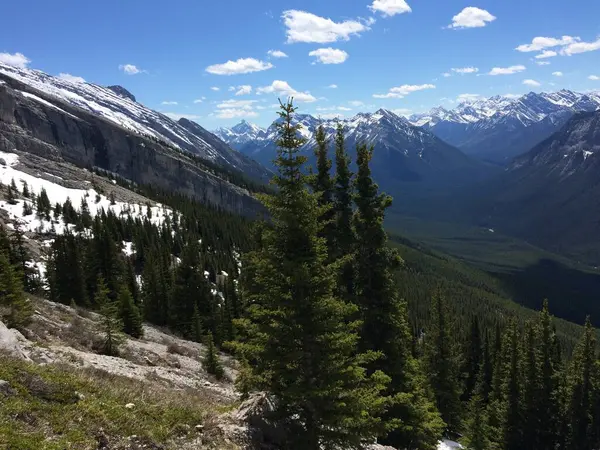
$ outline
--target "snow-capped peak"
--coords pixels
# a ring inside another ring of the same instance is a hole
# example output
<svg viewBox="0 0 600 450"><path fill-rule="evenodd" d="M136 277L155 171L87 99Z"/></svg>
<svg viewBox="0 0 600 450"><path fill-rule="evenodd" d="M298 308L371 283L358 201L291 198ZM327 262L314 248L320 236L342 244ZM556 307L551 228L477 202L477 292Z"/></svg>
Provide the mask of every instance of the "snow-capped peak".
<svg viewBox="0 0 600 450"><path fill-rule="evenodd" d="M578 110L600 109L600 95L593 93L583 94L564 89L559 91L550 93L540 93L530 92L520 97L498 95L487 98L478 97L464 100L451 110L438 106L425 113L412 115L408 118L413 125L431 127L436 125L440 122L446 122L466 124L471 124L494 118L501 120L506 116L511 116L524 123L532 123L541 121L549 115L558 111L567 109Z"/></svg>

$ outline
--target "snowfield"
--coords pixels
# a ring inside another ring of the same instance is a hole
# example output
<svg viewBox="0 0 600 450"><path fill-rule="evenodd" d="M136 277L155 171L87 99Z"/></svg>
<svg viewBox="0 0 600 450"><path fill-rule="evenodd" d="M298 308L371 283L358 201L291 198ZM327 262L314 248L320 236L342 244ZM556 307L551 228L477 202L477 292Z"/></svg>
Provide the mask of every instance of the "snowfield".
<svg viewBox="0 0 600 450"><path fill-rule="evenodd" d="M18 155L11 153L0 152L0 183L7 186L14 180L18 189L22 191L24 182L28 185L29 192L38 195L45 189L52 205L58 203L63 204L69 198L77 212L81 210L82 200L86 204L92 217L103 211L113 211L116 215L129 214L134 218L147 219L148 206L142 205L135 205L118 201L112 204L109 198L93 189L78 189L68 188L48 180L30 175L14 168L19 163ZM0 208L8 212L9 218L22 226L23 231L42 233L53 231L57 234L64 234L65 230L74 228L73 224L66 225L62 220L47 220L34 214L24 215L24 202L30 204L35 212L35 205L29 200L17 200L14 206L5 201L0 201ZM150 221L156 225L162 224L167 216L172 218L172 210L160 204L150 207L151 216Z"/></svg>

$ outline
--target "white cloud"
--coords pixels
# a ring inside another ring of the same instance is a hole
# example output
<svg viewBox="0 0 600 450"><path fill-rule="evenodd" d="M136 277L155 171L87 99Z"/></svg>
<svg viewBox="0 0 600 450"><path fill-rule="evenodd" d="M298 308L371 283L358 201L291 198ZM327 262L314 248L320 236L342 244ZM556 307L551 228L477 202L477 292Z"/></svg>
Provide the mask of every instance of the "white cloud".
<svg viewBox="0 0 600 450"><path fill-rule="evenodd" d="M523 44L516 47L516 50L522 52L527 52L540 51L548 48L552 48L560 46L564 46L578 41L581 39L579 37L565 36L560 37L562 38L540 37L534 37L531 44Z"/></svg>
<svg viewBox="0 0 600 450"><path fill-rule="evenodd" d="M536 64L540 66L550 65L551 63L548 61L535 61Z"/></svg>
<svg viewBox="0 0 600 450"><path fill-rule="evenodd" d="M12 54L8 53L0 53L0 62L8 65L20 68L26 68L31 61L31 60L21 53L16 53Z"/></svg>
<svg viewBox="0 0 600 450"><path fill-rule="evenodd" d="M451 73L447 72L446 72L442 74L442 76L448 78L446 77L451 77Z"/></svg>
<svg viewBox="0 0 600 450"><path fill-rule="evenodd" d="M521 83L528 86L537 87L541 85L538 81L531 79L526 79Z"/></svg>
<svg viewBox="0 0 600 450"><path fill-rule="evenodd" d="M288 56L287 54L282 51L278 50L270 50L266 53L270 56L274 58L287 58Z"/></svg>
<svg viewBox="0 0 600 450"><path fill-rule="evenodd" d="M457 96L457 101L460 102L472 102L480 99L483 98L481 95L477 94L464 93Z"/></svg>
<svg viewBox="0 0 600 450"><path fill-rule="evenodd" d="M561 50L561 54L569 56L576 54L592 51L599 50L600 48L600 37L598 37L596 41L592 42L575 42L568 45Z"/></svg>
<svg viewBox="0 0 600 450"><path fill-rule="evenodd" d="M243 74L262 71L270 69L275 66L269 62L260 61L254 58L241 58L235 61L230 60L225 63L211 65L206 68L206 72L217 75L228 75Z"/></svg>
<svg viewBox="0 0 600 450"><path fill-rule="evenodd" d="M228 108L235 108L252 109L254 104L258 102L257 100L243 100L232 99L228 100L225 100L217 104L217 108L225 109Z"/></svg>
<svg viewBox="0 0 600 450"><path fill-rule="evenodd" d="M407 116L411 114L412 112L412 110L404 108L401 108L397 109L392 109L391 111L397 115L402 116Z"/></svg>
<svg viewBox="0 0 600 450"><path fill-rule="evenodd" d="M347 52L329 47L327 48L320 48L316 50L309 52L309 56L315 56L317 61L323 64L340 64L346 61L349 56Z"/></svg>
<svg viewBox="0 0 600 450"><path fill-rule="evenodd" d="M408 13L412 12L412 10L405 0L374 0L372 4L368 7L374 12L381 12L385 16L393 16L397 14Z"/></svg>
<svg viewBox="0 0 600 450"><path fill-rule="evenodd" d="M600 80L600 76L594 75L590 75L588 78L589 80L596 81Z"/></svg>
<svg viewBox="0 0 600 450"><path fill-rule="evenodd" d="M194 104L198 104L203 102L203 99L197 99L193 101Z"/></svg>
<svg viewBox="0 0 600 450"><path fill-rule="evenodd" d="M340 119L344 117L344 114L340 113L327 113L329 114L325 114L319 115L320 118L328 120L336 119Z"/></svg>
<svg viewBox="0 0 600 450"><path fill-rule="evenodd" d="M128 75L133 75L147 72L144 70L140 69L134 65L130 64L125 64L123 65L119 65L119 69L121 70Z"/></svg>
<svg viewBox="0 0 600 450"><path fill-rule="evenodd" d="M163 105L178 105L178 102L174 101L164 101L160 103Z"/></svg>
<svg viewBox="0 0 600 450"><path fill-rule="evenodd" d="M388 93L384 94L374 94L373 97L376 98L402 98L410 93L422 90L429 89L435 89L436 86L432 84L423 84L421 85L403 85L398 87L394 87L390 89Z"/></svg>
<svg viewBox="0 0 600 450"><path fill-rule="evenodd" d="M463 28L470 28L483 27L497 18L485 10L475 7L466 7L459 13L452 18L452 24L449 25L449 28L454 28L458 29Z"/></svg>
<svg viewBox="0 0 600 450"><path fill-rule="evenodd" d="M452 68L451 71L455 73L464 74L478 73L479 69L475 67L466 67L462 68Z"/></svg>
<svg viewBox="0 0 600 450"><path fill-rule="evenodd" d="M553 72L552 75L558 77L562 77L563 75L563 73L559 71L555 71L557 72Z"/></svg>
<svg viewBox="0 0 600 450"><path fill-rule="evenodd" d="M364 103L361 101L353 100L355 101L350 101L347 103L354 107L360 107L364 106Z"/></svg>
<svg viewBox="0 0 600 450"><path fill-rule="evenodd" d="M211 90L216 92L221 90L220 89L219 87L213 87L215 86L209 88L211 89Z"/></svg>
<svg viewBox="0 0 600 450"><path fill-rule="evenodd" d="M163 112L164 115L174 120L179 120L177 119L184 118L190 120L194 120L199 119L203 116L191 114L183 114L171 112Z"/></svg>
<svg viewBox="0 0 600 450"><path fill-rule="evenodd" d="M286 34L288 43L304 42L311 43L329 43L344 40L349 40L352 35L358 35L363 32L369 30L373 20L365 21L348 20L341 22L335 22L331 19L318 16L308 12L297 10L288 10L283 12L282 18L287 29Z"/></svg>
<svg viewBox="0 0 600 450"><path fill-rule="evenodd" d="M338 106L337 109L337 110L342 111L350 111L353 109L351 108L350 108L342 106Z"/></svg>
<svg viewBox="0 0 600 450"><path fill-rule="evenodd" d="M72 75L68 73L59 73L58 78L71 82L76 83L84 83L85 79L81 77Z"/></svg>
<svg viewBox="0 0 600 450"><path fill-rule="evenodd" d="M252 86L248 85L241 85L237 87L238 89L235 94L237 96L243 95L247 95L251 93L252 91Z"/></svg>
<svg viewBox="0 0 600 450"><path fill-rule="evenodd" d="M236 90L236 87L234 86L229 86L228 89L229 92L232 92Z"/></svg>
<svg viewBox="0 0 600 450"><path fill-rule="evenodd" d="M216 118L226 119L248 117L255 117L259 115L254 109L256 100L243 100L229 99L231 100L226 100L216 105L217 109L216 114Z"/></svg>
<svg viewBox="0 0 600 450"><path fill-rule="evenodd" d="M557 52L552 50L544 50L543 52L535 56L536 59L540 59L553 57L557 56Z"/></svg>
<svg viewBox="0 0 600 450"><path fill-rule="evenodd" d="M488 74L493 76L500 75L508 75L518 73L523 71L526 70L526 67L522 65L516 65L505 68L494 67Z"/></svg>
<svg viewBox="0 0 600 450"><path fill-rule="evenodd" d="M302 103L308 103L315 102L317 99L312 95L308 92L301 92L297 91L290 86L286 81L278 80L274 80L271 85L258 88L256 91L258 94L269 93L274 93L286 97L293 97L295 101Z"/></svg>
<svg viewBox="0 0 600 450"><path fill-rule="evenodd" d="M255 117L259 115L256 111L245 109L237 109L231 108L229 109L221 109L217 111L216 117L223 119L239 118L250 117Z"/></svg>
<svg viewBox="0 0 600 450"><path fill-rule="evenodd" d="M336 89L339 87L335 84L330 84L332 85L327 86L327 88L332 89Z"/></svg>

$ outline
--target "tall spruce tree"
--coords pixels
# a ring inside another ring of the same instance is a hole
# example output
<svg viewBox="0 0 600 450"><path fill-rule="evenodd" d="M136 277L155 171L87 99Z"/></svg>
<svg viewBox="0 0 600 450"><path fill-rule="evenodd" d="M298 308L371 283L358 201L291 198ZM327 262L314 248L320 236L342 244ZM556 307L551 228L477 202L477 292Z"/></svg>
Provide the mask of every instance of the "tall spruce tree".
<svg viewBox="0 0 600 450"><path fill-rule="evenodd" d="M443 425L434 406L428 398L419 364L411 354L412 342L406 303L398 299L392 271L400 265L400 256L387 246L387 237L383 224L386 209L391 205L391 197L381 193L371 176L370 163L373 150L362 144L357 147L357 162L358 170L355 185L356 192L355 201L357 209L352 220L356 231L356 248L354 282L354 297L359 307L362 324L360 347L362 351L374 351L383 353L383 358L373 362L369 367L370 371L381 370L393 379L386 392L394 402L385 418L391 424L395 424L396 428L385 441L400 448L433 448L442 432Z"/></svg>
<svg viewBox="0 0 600 450"><path fill-rule="evenodd" d="M274 398L274 411L269 419L286 430L288 439L282 447L288 449L317 450L322 449L359 448L378 434L381 424L377 417L384 409L386 401L380 394L389 379L378 371L368 378L361 365L373 359L373 354L356 354L358 336L351 318L356 312L356 308L333 295L335 276L333 268L325 263L328 257L325 240L319 236L324 226L318 221L326 209L319 205L319 196L307 190L308 178L304 171L305 157L297 154L304 141L298 134L300 125L294 124L293 116L296 109L291 101L281 105L277 160L278 173L273 179L278 191L272 196L261 197L272 217L272 227L263 230L262 247L246 256L245 265L256 279L250 281L243 273L242 288L245 301L249 302L248 317L238 322L247 338L233 345L241 356L252 364L249 376L254 387L265 391Z"/></svg>
<svg viewBox="0 0 600 450"><path fill-rule="evenodd" d="M135 303L129 290L126 286L122 286L117 300L119 304L119 313L120 319L123 325L123 331L132 337L139 338L143 335L143 329L142 318L138 308Z"/></svg>
<svg viewBox="0 0 600 450"><path fill-rule="evenodd" d="M515 319L512 319L507 327L505 336L507 357L506 362L506 374L503 387L504 395L504 412L503 435L504 450L522 450L523 442L523 429L521 373L519 332Z"/></svg>
<svg viewBox="0 0 600 450"><path fill-rule="evenodd" d="M474 391L478 378L481 366L482 352L481 334L478 319L474 316L471 321L470 333L465 352L465 362L463 372L465 375L465 381L464 390L461 399L464 401L469 401Z"/></svg>
<svg viewBox="0 0 600 450"><path fill-rule="evenodd" d="M567 419L569 427L568 431L567 446L568 450L589 450L594 449L592 440L594 435L594 389L596 382L596 342L595 331L591 324L589 316L586 320L583 336L576 347L568 370L567 387L568 402Z"/></svg>
<svg viewBox="0 0 600 450"><path fill-rule="evenodd" d="M100 277L97 285L94 303L99 306L99 312L101 316L101 329L103 333L103 340L100 350L103 354L111 356L118 356L120 347L124 340L122 332L123 328L123 324L119 317L119 306L117 302L111 300L108 295L109 291L102 278Z"/></svg>
<svg viewBox="0 0 600 450"><path fill-rule="evenodd" d="M460 400L461 388L459 381L460 371L460 357L453 328L451 313L447 301L440 291L436 291L433 296L430 308L430 327L426 330L425 339L425 356L430 383L434 393L437 406L443 419L452 431L459 431L462 426L462 405Z"/></svg>
<svg viewBox="0 0 600 450"><path fill-rule="evenodd" d="M0 250L0 317L5 320L8 327L20 328L28 324L33 313L33 307L28 299L26 298L20 278L15 268L11 265L7 254Z"/></svg>
<svg viewBox="0 0 600 450"><path fill-rule="evenodd" d="M336 172L334 177L333 200L332 212L334 221L333 228L333 237L334 247L330 256L331 260L340 260L337 291L343 296L346 301L355 301L352 297L354 289L353 264L352 257L355 251L355 234L352 222L353 214L353 175L350 169L350 158L345 147L344 128L338 121L335 138L335 160Z"/></svg>
<svg viewBox="0 0 600 450"><path fill-rule="evenodd" d="M315 151L315 155L317 159L316 168L317 169L310 184L314 192L319 194L318 201L319 205L326 207L323 214L319 219L324 224L323 229L320 235L326 239L328 254L333 258L334 240L334 232L335 228L334 217L335 210L332 207L334 182L331 176L331 170L332 162L328 155L328 150L329 144L324 127L321 123L317 128L315 135L316 146Z"/></svg>
<svg viewBox="0 0 600 450"><path fill-rule="evenodd" d="M557 339L552 317L549 311L548 301L546 300L540 313L537 326L536 336L538 351L537 356L539 360L538 367L540 379L539 380L540 386L536 393L535 405L536 409L536 414L539 418L538 427L537 445L540 450L553 450L559 442L560 416L561 407L560 400L560 363L554 355Z"/></svg>

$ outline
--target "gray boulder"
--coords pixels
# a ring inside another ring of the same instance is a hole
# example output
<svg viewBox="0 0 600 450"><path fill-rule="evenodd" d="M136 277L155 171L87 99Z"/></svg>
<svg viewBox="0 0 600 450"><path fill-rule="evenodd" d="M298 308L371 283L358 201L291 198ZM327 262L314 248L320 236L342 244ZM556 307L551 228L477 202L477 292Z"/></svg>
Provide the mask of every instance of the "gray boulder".
<svg viewBox="0 0 600 450"><path fill-rule="evenodd" d="M4 352L10 356L26 360L30 360L30 359L23 350L13 330L8 329L4 323L0 320L0 351Z"/></svg>

